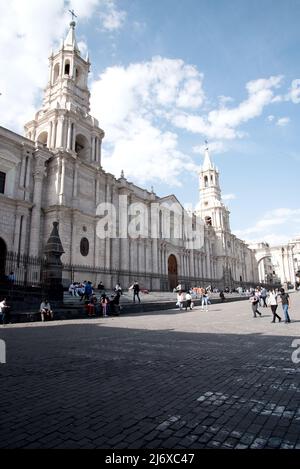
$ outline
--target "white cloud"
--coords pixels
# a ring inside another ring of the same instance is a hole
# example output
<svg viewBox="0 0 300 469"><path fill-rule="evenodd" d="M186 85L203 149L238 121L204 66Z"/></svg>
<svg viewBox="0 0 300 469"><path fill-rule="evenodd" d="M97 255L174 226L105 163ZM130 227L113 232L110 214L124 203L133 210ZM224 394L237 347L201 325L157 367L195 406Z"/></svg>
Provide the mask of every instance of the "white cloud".
<svg viewBox="0 0 300 469"><path fill-rule="evenodd" d="M104 30L110 31L114 31L120 29L123 25L126 19L127 13L123 10L118 9L115 0L102 0L102 7L103 11L100 12L100 18L102 22L102 26Z"/></svg>
<svg viewBox="0 0 300 469"><path fill-rule="evenodd" d="M85 58L88 51L88 46L86 42L82 40L78 42L78 47L80 51L81 56L84 58Z"/></svg>
<svg viewBox="0 0 300 469"><path fill-rule="evenodd" d="M273 115L269 115L267 118L269 122L273 122L275 118L275 116Z"/></svg>
<svg viewBox="0 0 300 469"><path fill-rule="evenodd" d="M291 86L289 90L289 92L287 96L287 99L292 101L292 102L296 104L300 103L300 79L296 79L292 81Z"/></svg>
<svg viewBox="0 0 300 469"><path fill-rule="evenodd" d="M235 100L232 97L220 95L218 98L219 99L220 107L226 107L227 104L232 102Z"/></svg>
<svg viewBox="0 0 300 469"><path fill-rule="evenodd" d="M276 125L282 127L286 126L290 122L290 118L288 117L282 117L277 120Z"/></svg>
<svg viewBox="0 0 300 469"><path fill-rule="evenodd" d="M230 194L226 194L222 195L222 198L224 201L229 200L234 200L236 199L236 195L233 193L228 193Z"/></svg>
<svg viewBox="0 0 300 469"><path fill-rule="evenodd" d="M69 0L69 9L74 9L74 13L75 13L81 21L83 18L89 18L95 11L101 0Z"/></svg>
<svg viewBox="0 0 300 469"><path fill-rule="evenodd" d="M290 233L292 227L296 232L300 232L300 209L278 208L265 213L261 219L256 222L253 226L243 230L235 230L235 234L241 238L253 243L261 241L265 241L270 243L274 243L277 237L277 240L282 239L288 240L290 236L282 233L287 226ZM278 232L276 232L276 228L278 228Z"/></svg>
<svg viewBox="0 0 300 469"><path fill-rule="evenodd" d="M274 97L274 89L278 88L282 81L283 76L272 76L267 79L258 79L247 83L246 88L248 92L248 98L235 107L229 108L224 105L224 98L221 102L221 108L210 111L207 116L203 116L187 113L183 113L175 112L172 121L175 126L185 129L191 132L201 134L213 139L234 139L244 136L237 128L242 124L252 119L261 115L265 107L271 103Z"/></svg>
<svg viewBox="0 0 300 469"><path fill-rule="evenodd" d="M96 81L92 82L91 93L92 97L91 102L92 113L99 119L101 126L107 131L104 146L104 166L117 175L123 168L128 177L136 180L140 183L155 179L163 181L169 185L180 184L181 180L180 175L186 171L197 171L192 159L179 150L178 134L165 127L166 120L174 108L188 107L193 108L201 106L204 99L204 93L202 87L202 76L195 67L186 64L181 60L163 58L158 56L148 62L132 64L127 67L111 67L105 70Z"/></svg>

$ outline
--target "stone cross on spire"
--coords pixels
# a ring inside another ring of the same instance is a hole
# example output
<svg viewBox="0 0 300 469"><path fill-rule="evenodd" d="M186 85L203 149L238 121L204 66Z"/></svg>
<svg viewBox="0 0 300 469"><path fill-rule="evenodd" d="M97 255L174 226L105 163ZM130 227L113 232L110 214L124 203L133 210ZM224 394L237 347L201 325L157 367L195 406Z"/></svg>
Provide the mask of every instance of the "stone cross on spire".
<svg viewBox="0 0 300 469"><path fill-rule="evenodd" d="M74 21L74 17L77 18L77 16L74 11L74 9L70 10L69 11L72 16L72 21Z"/></svg>

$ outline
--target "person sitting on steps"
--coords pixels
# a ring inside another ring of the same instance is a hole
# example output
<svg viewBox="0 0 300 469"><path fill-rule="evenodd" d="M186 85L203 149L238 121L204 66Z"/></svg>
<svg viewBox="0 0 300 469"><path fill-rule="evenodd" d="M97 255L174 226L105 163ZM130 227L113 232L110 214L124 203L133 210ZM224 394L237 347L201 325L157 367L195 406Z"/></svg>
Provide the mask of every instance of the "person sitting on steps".
<svg viewBox="0 0 300 469"><path fill-rule="evenodd" d="M43 323L45 320L46 319L53 319L53 312L51 309L50 303L49 303L48 299L44 299L40 306L41 319Z"/></svg>

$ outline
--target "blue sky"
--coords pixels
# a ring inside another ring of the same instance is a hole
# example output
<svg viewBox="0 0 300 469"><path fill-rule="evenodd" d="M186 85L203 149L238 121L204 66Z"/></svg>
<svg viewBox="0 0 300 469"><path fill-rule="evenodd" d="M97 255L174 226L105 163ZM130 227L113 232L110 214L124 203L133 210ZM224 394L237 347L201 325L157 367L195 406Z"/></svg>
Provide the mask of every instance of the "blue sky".
<svg viewBox="0 0 300 469"><path fill-rule="evenodd" d="M96 116L106 133L103 155L103 167L118 176L123 168L128 179L146 188L153 186L158 195L173 193L184 203L198 203L198 168L201 164L204 141L208 139L212 157L220 172L221 187L231 214L231 228L240 238L251 241L265 240L275 245L300 235L300 206L297 188L300 171L300 63L299 44L300 0L115 0L75 0L71 2L60 0L13 0L9 2L0 0L0 46L1 90L0 124L18 132L22 132L22 124L31 119L41 103L43 89L47 82L47 60L51 47L57 49L60 38L66 34L69 20L68 8L73 7L78 15L76 33L83 56L88 48L92 65L90 78L92 114Z"/></svg>

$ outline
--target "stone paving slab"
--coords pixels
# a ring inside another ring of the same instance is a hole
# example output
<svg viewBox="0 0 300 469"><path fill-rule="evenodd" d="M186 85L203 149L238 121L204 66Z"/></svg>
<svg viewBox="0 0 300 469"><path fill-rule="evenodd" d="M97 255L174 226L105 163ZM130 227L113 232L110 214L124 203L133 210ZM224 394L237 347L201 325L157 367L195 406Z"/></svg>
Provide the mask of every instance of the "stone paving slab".
<svg viewBox="0 0 300 469"><path fill-rule="evenodd" d="M211 305L207 313L198 307L190 312L174 310L120 317L17 324L0 326L0 338L6 341L7 364L0 364L1 393L0 410L0 448L7 448L199 448L300 448L300 364L292 362L292 341L300 337L300 293L291 294L291 324L277 323L272 325L270 309L261 308L264 317L253 319L249 302L243 302Z"/></svg>

